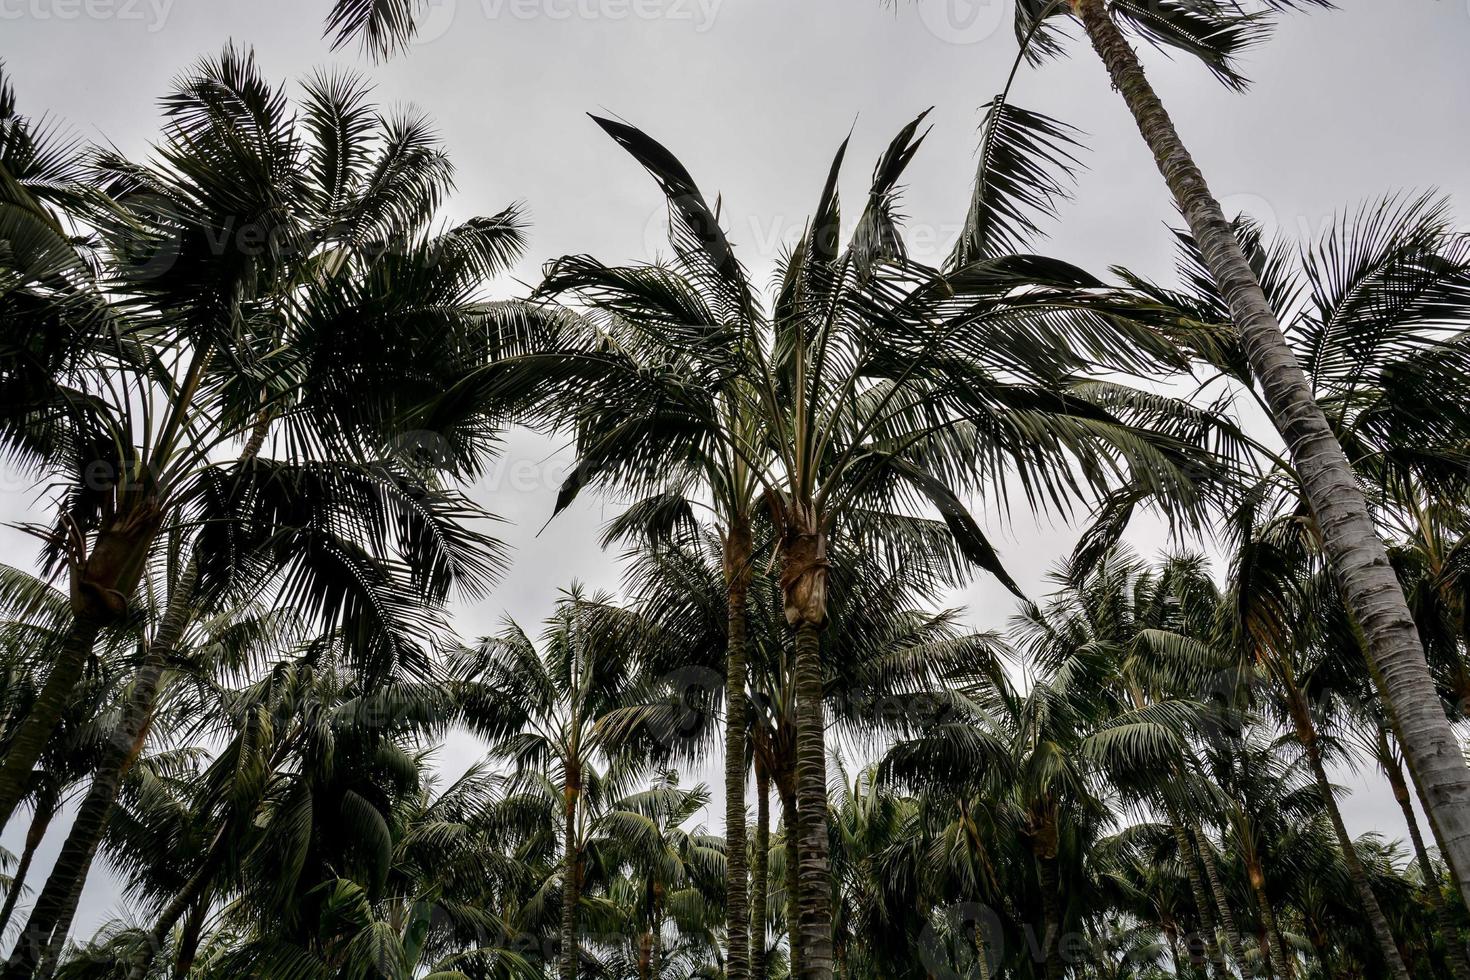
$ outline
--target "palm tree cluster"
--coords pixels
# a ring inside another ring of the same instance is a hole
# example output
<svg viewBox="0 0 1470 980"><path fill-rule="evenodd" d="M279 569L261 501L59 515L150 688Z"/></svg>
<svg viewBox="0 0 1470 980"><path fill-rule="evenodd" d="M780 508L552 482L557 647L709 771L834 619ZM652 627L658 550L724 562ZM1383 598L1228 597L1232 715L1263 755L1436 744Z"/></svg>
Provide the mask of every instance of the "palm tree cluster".
<svg viewBox="0 0 1470 980"><path fill-rule="evenodd" d="M163 133L143 159L69 141L21 108L0 73L0 438L8 464L38 486L37 562L0 568L0 818L21 844L2 864L3 980L125 978L781 980L1470 977L1470 769L1456 732L1470 691L1470 240L1435 196L1388 196L1344 212L1318 241L1290 242L1220 210L1135 56L1135 39L1196 56L1226 85L1244 87L1236 59L1293 0L1018 0L1018 53L1005 90L988 103L972 197L955 250L937 267L910 254L898 198L925 135L922 114L887 143L853 217L837 194L849 142L813 180L814 208L765 287L755 280L696 179L668 147L625 121L592 120L653 179L668 205L667 253L627 263L565 254L516 300L487 298L527 248L520 208L452 223L440 217L455 171L425 116L381 110L359 77L318 73L288 93L235 46L186 70L162 101ZM1035 251L1079 164L1079 131L1011 101L1019 68L1062 53L1067 18L1081 27L1134 116L1184 217L1172 282L1116 267L1101 275ZM512 425L564 439L576 457L548 512L597 492L619 504L601 543L624 554L624 588L615 596L570 584L538 631L507 618L492 636L461 637L452 606L489 597L509 562L490 509L469 495ZM1079 543L1035 598L1010 576L985 527L1021 512L1082 527ZM341 0L327 33L387 58L411 40L421 3ZM1358 769L1383 778L1404 831L1352 836L1339 780ZM950 597L983 575L1016 595L1007 629L976 632ZM128 915L87 938L74 929L84 887L106 865L128 898ZM1168 525L1171 548L1144 558L1123 537L1140 513ZM442 760L449 738L474 740L481 758L458 771ZM690 776L721 767L722 793Z"/></svg>

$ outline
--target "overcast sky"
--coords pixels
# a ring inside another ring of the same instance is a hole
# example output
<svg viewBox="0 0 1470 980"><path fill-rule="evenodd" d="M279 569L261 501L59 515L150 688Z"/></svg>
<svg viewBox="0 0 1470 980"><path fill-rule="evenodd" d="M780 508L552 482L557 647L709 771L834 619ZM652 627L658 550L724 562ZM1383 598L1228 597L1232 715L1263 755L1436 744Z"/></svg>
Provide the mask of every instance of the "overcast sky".
<svg viewBox="0 0 1470 980"><path fill-rule="evenodd" d="M383 106L414 105L436 120L459 174L446 216L458 220L524 201L532 224L531 247L515 276L534 283L545 260L576 251L615 262L651 258L660 245L665 211L655 186L584 114L620 115L663 142L684 161L708 195L722 194L729 233L759 282L809 214L836 145L854 129L843 188L847 201L861 201L871 163L895 131L928 106L933 130L910 169L904 207L916 256L938 261L953 239L968 202L980 105L1002 86L1015 52L1010 3L999 0L496 0L433 0L422 36L404 55L375 66L351 50L333 54L319 33L328 0L0 0L0 49L24 112L50 115L77 134L141 157L159 130L157 103L174 76L230 40L254 47L266 72L285 83L323 67L358 70L372 79ZM1194 65L1144 53L1156 86L1228 213L1243 210L1290 235L1316 237L1335 211L1388 191L1439 188L1466 208L1470 193L1470 0L1344 0L1342 11L1285 18L1275 38L1245 63L1255 83L1248 95L1229 93ZM1086 170L1044 250L1098 271L1116 262L1162 279L1171 272L1171 203L1131 120L1091 52L1073 42L1069 59L1022 72L1013 100L1073 123L1087 133ZM543 439L511 436L500 472L475 489L479 500L510 521L503 534L517 549L514 568L490 599L459 611L456 626L465 637L489 632L505 612L530 625L547 614L558 590L576 577L594 587L617 588L617 562L594 544L608 506L588 501L535 536L549 515L564 456ZM1076 534L1062 522L991 521L1013 576L1037 595L1046 570L1068 552ZM1345 805L1351 829L1404 833L1392 798L1376 786ZM977 627L1002 627L1014 603L1000 587L980 582L957 599ZM99 875L89 884L75 933L82 936L121 910L112 879ZM0 518L26 518L35 491L6 477ZM8 561L26 562L34 544L4 530ZM446 753L449 767L467 763L475 748L461 740ZM1141 527L1135 543L1156 547L1159 534ZM521 288L510 281L496 287L505 296ZM18 827L3 842L17 848Z"/></svg>

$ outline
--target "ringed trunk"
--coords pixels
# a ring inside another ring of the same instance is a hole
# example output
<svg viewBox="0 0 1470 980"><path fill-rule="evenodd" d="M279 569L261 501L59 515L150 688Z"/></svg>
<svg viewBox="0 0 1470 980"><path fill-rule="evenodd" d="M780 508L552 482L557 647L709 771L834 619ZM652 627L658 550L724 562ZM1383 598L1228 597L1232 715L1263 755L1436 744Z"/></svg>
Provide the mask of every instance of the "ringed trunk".
<svg viewBox="0 0 1470 980"><path fill-rule="evenodd" d="M575 824L580 783L578 774L569 770L565 791L564 818L564 867L562 887L562 903L559 943L559 962L558 975L561 980L576 980L578 972L577 908L580 898L580 857L577 852Z"/></svg>
<svg viewBox="0 0 1470 980"><path fill-rule="evenodd" d="M800 917L799 894L799 870L800 860L797 833L798 818L795 796L793 792L781 792L784 852L785 856L786 925L788 945L789 976L800 977L803 959L803 949L799 926Z"/></svg>
<svg viewBox="0 0 1470 980"><path fill-rule="evenodd" d="M1400 980L1409 980L1410 976L1383 911L1369 882L1363 865L1345 825L1321 756L1315 725L1302 695L1293 687L1288 692L1293 720L1327 810L1359 901L1367 917L1380 953L1391 975Z"/></svg>
<svg viewBox="0 0 1470 980"><path fill-rule="evenodd" d="M758 761L755 767L757 796L756 832L753 850L750 884L750 973L752 980L767 980L767 908L770 835L770 777Z"/></svg>
<svg viewBox="0 0 1470 980"><path fill-rule="evenodd" d="M785 616L796 633L795 669L797 766L797 831L799 862L798 930L802 952L801 980L832 980L833 954L823 676L820 635L826 616L828 566L825 535L808 508L797 508L782 541L782 586Z"/></svg>
<svg viewBox="0 0 1470 980"><path fill-rule="evenodd" d="M1413 619L1352 468L1316 400L1229 222L1183 143L1126 39L1111 18L1104 0L1072 0L1090 40L1128 106L1190 228L1218 290L1225 297L1266 404L1287 447L1324 537L1325 549L1354 614L1367 637L1370 657L1384 681L1411 772L1420 784L1463 898L1470 900L1470 770L1442 708Z"/></svg>
<svg viewBox="0 0 1470 980"><path fill-rule="evenodd" d="M727 881L727 953L726 974L729 980L748 980L750 973L750 942L747 881L746 809L745 805L747 712L746 605L752 549L751 533L747 522L733 519L724 544L724 570L727 587L727 651L725 761Z"/></svg>
<svg viewBox="0 0 1470 980"><path fill-rule="evenodd" d="M1287 947L1281 933L1270 901L1265 889L1264 872L1255 856L1247 855L1247 870L1252 890L1257 902L1262 928L1269 942L1271 956L1267 957L1267 970L1274 972L1272 960L1282 976L1290 980L1296 977L1294 959Z"/></svg>
<svg viewBox="0 0 1470 980"><path fill-rule="evenodd" d="M1250 975L1239 931L1223 885L1211 843L1206 839L1201 828L1196 825L1192 829L1192 834L1199 847L1199 851L1224 933L1225 941L1243 977Z"/></svg>
<svg viewBox="0 0 1470 980"><path fill-rule="evenodd" d="M0 910L0 935L8 927L19 897L22 892L37 850L44 837L57 810L57 793L47 792L37 801L36 809L26 835L22 853L3 906Z"/></svg>

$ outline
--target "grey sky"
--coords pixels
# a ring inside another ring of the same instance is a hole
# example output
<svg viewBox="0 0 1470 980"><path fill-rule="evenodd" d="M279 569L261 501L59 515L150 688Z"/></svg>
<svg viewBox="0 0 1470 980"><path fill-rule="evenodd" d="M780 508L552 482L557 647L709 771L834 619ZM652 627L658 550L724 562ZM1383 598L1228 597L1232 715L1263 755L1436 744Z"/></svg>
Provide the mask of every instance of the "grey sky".
<svg viewBox="0 0 1470 980"><path fill-rule="evenodd" d="M0 47L25 112L51 114L80 135L141 156L158 129L157 103L173 75L230 40L254 46L268 75L288 81L320 67L354 68L373 78L383 105L413 104L435 118L460 173L450 215L492 214L511 201L525 201L533 224L530 251L516 275L533 282L543 261L571 251L622 261L651 257L661 241L663 207L651 180L584 116L587 111L615 114L647 130L681 157L708 194L721 193L731 236L761 282L782 244L799 232L838 142L856 126L843 188L848 201L860 201L871 162L897 129L930 105L933 130L910 170L905 205L917 255L937 259L946 251L967 204L979 107L1002 84L1015 52L1008 1L995 0L600 0L433 0L423 39L402 56L376 67L350 50L333 55L319 35L326 0L0 0ZM1275 39L1247 62L1254 86L1246 96L1229 93L1194 65L1144 54L1156 85L1227 211L1245 210L1288 233L1316 236L1334 211L1385 191L1437 187L1470 208L1470 0L1343 0L1343 11L1286 18ZM1144 146L1096 60L1074 43L1071 59L1023 72L1014 100L1077 125L1087 133L1086 170L1046 250L1098 271L1117 262L1160 278L1171 270L1170 203ZM492 630L503 611L534 624L574 576L595 587L617 587L617 562L595 548L603 506L583 504L535 537L550 512L560 459L544 440L514 434L499 473L476 491L483 503L510 520L503 534L517 549L516 565L495 596L459 613L458 629L467 636ZM1067 553L1075 533L1060 523L1017 518L1009 527L993 522L1008 566L1027 591L1038 592L1045 569ZM1384 790L1350 800L1349 825L1402 836L1398 812ZM976 627L1002 626L1014 605L1002 588L981 582L961 596ZM99 875L88 888L76 933L85 936L119 904L111 881ZM33 494L10 477L4 482L0 518L20 519ZM3 530L8 560L25 562L33 544ZM447 755L452 766L468 759L474 746L456 741ZM1136 538L1146 548L1161 540L1145 527Z"/></svg>

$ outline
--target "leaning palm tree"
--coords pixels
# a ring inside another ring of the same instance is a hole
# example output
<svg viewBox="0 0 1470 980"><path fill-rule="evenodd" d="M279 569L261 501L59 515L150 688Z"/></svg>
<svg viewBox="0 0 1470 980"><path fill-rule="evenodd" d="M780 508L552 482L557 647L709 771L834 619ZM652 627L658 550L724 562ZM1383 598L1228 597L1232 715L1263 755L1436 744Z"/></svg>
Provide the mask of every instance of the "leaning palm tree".
<svg viewBox="0 0 1470 980"><path fill-rule="evenodd" d="M1341 214L1319 241L1301 243L1295 257L1287 241L1269 242L1250 221L1237 222L1236 232L1254 266L1318 404L1361 485L1367 489L1380 536L1422 542L1430 555L1445 544L1444 528L1456 526L1465 492L1464 445L1470 430L1464 369L1467 347L1462 325L1470 318L1470 243L1450 225L1446 203L1429 194L1412 197L1387 196ZM1227 325L1230 307L1211 280L1198 241L1181 233L1179 265L1182 290L1161 289L1131 274L1125 278L1153 301L1193 323ZM1418 644L1436 679L1461 687L1465 673L1453 617L1446 617L1439 588L1418 589L1408 577ZM1302 470L1282 464L1250 495L1236 518L1240 537L1248 537L1253 524L1299 511L1308 515L1330 561L1330 538L1313 504ZM1183 330L1184 340L1215 373L1254 395L1249 364L1240 342L1228 326ZM1406 724L1366 629L1367 673L1383 680L1383 697L1396 728ZM1405 746L1411 772L1432 815L1432 796ZM1364 624L1345 585L1343 599L1361 628ZM1429 564L1438 580L1448 566L1437 558ZM1402 548L1395 555L1398 572L1409 574ZM1454 867L1454 845L1444 840L1445 856Z"/></svg>
<svg viewBox="0 0 1470 980"><path fill-rule="evenodd" d="M1062 49L1052 18L1071 15L1078 21L1128 107L1196 241L1203 266L1226 305L1252 378L1286 447L1306 499L1323 530L1325 547L1367 640L1372 661L1381 673L1412 771L1423 787L1430 816L1439 830L1464 897L1470 902L1470 771L1438 699L1413 620L1347 456L1314 392L1301 360L1284 336L1281 321L1240 241L1151 84L1124 31L1128 29L1154 43L1200 58L1215 75L1237 89L1246 83L1233 62L1238 53L1263 35L1262 11L1224 0L1135 4L1129 0L1023 0L1017 4L1016 29L1028 53L1039 57ZM1318 0L1264 0L1262 7L1283 8L1323 4Z"/></svg>

